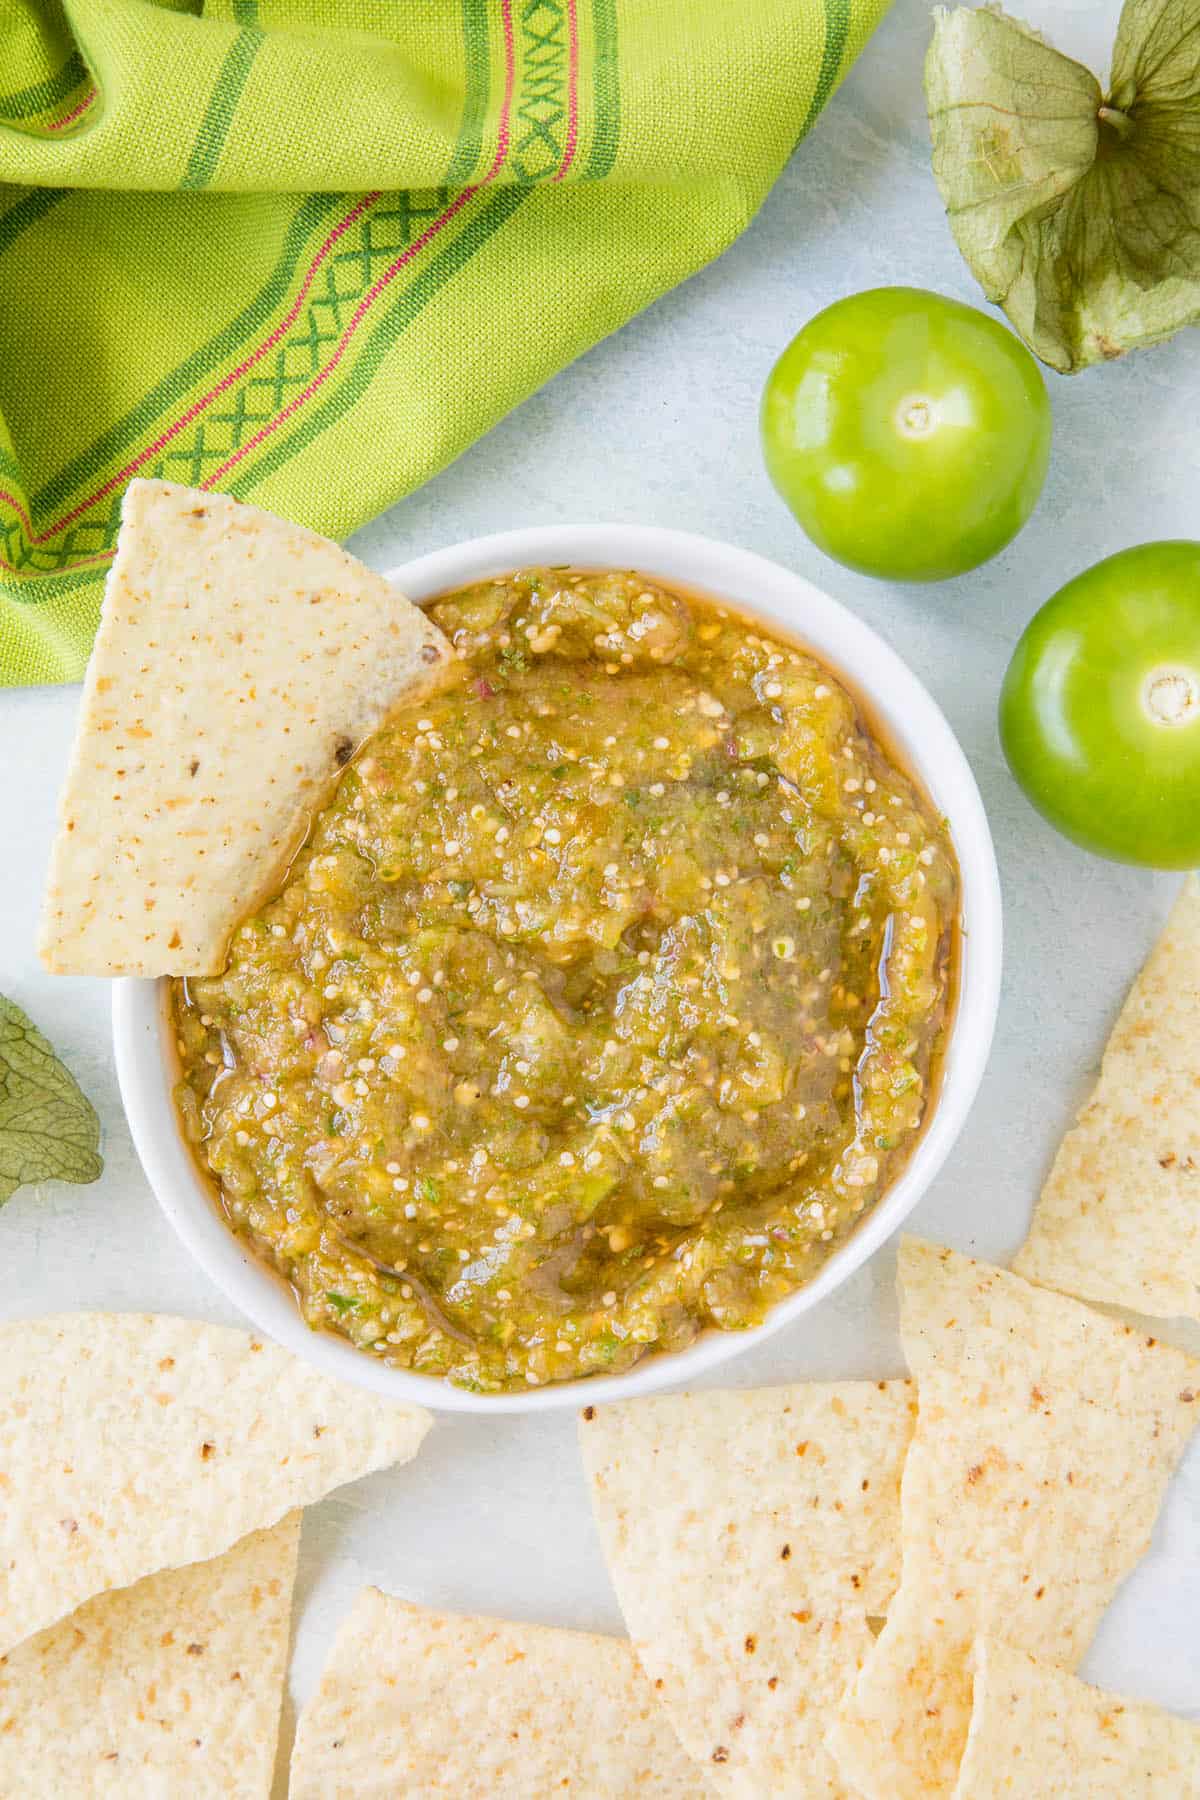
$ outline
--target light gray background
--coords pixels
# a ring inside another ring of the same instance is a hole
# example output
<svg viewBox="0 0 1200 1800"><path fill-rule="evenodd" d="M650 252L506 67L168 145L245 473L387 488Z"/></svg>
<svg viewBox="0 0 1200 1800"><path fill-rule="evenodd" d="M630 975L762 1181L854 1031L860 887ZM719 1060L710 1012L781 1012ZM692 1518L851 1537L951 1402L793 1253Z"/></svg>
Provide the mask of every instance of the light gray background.
<svg viewBox="0 0 1200 1800"><path fill-rule="evenodd" d="M1006 974L998 1034L979 1102L953 1156L911 1222L918 1232L1000 1261L1020 1244L1047 1161L1094 1073L1109 1025L1166 912L1178 880L1097 862L1064 843L1030 811L1005 770L995 734L995 694L1014 641L1033 610L1066 579L1096 558L1143 539L1196 534L1200 465L1200 333L1070 380L1050 376L1056 441L1048 485L1033 520L1010 549L981 571L940 586L897 589L849 574L812 548L771 491L760 463L756 419L759 390L775 357L809 315L841 294L887 282L927 285L972 302L980 297L952 242L930 172L920 73L929 25L925 0L900 0L741 241L720 260L556 378L436 480L359 533L352 547L379 568L460 539L515 525L602 520L678 525L745 545L795 568L859 611L898 648L943 706L977 774L996 837L1006 908ZM569 1415L493 1419L445 1416L414 1466L369 1479L312 1511L305 1525L293 1691L307 1693L337 1620L365 1580L437 1606L616 1631L621 1625L593 1532ZM78 689L0 694L0 988L28 1009L68 1059L103 1118L106 1173L97 1186L21 1191L0 1218L0 1317L82 1307L156 1309L234 1322L234 1312L191 1264L160 1215L133 1154L114 1083L107 983L46 978L31 949L56 795L73 728ZM1116 1600L1087 1669L1102 1682L1200 1715L1200 1442L1174 1485L1149 1557ZM726 1385L898 1373L892 1251L884 1251L823 1308L713 1378ZM1116 4L1037 0L1018 9L1051 31L1058 43L1105 74Z"/></svg>

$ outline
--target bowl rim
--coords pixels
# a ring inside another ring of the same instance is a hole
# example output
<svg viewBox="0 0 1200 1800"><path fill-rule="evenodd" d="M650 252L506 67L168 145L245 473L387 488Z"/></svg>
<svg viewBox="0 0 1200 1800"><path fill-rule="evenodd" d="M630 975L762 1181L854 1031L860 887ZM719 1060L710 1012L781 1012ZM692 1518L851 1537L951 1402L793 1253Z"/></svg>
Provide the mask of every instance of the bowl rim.
<svg viewBox="0 0 1200 1800"><path fill-rule="evenodd" d="M391 1399L440 1411L496 1414L539 1412L626 1399L693 1379L757 1345L819 1304L854 1273L897 1231L939 1172L971 1109L988 1060L999 1003L1002 960L1002 912L999 876L986 812L967 759L937 702L885 639L850 610L800 575L749 550L687 532L650 525L552 525L493 533L435 551L383 572L401 591L418 604L460 585L535 564L631 569L734 604L783 626L869 704L905 765L917 776L948 821L960 868L962 892L959 986L935 1106L913 1153L898 1178L808 1284L775 1305L760 1325L744 1332L707 1331L683 1351L650 1355L623 1374L581 1378L513 1393L479 1395L437 1377L394 1369L337 1336L307 1327L286 1285L243 1245L221 1216L178 1128L163 1044L165 979L119 978L113 990L114 1054L124 1110L144 1172L164 1214L205 1275L261 1330L324 1373Z"/></svg>

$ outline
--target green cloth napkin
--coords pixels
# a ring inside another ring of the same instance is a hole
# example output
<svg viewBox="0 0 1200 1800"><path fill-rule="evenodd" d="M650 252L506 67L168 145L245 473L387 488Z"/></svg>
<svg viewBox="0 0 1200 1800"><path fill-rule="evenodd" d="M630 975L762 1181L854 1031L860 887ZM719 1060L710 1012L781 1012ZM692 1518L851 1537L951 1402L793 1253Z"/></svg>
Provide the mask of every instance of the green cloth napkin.
<svg viewBox="0 0 1200 1800"><path fill-rule="evenodd" d="M88 658L126 482L137 473L226 490L340 538L434 473L560 367L725 248L747 221L886 7L884 0L62 0L0 0L0 686L78 679Z"/></svg>

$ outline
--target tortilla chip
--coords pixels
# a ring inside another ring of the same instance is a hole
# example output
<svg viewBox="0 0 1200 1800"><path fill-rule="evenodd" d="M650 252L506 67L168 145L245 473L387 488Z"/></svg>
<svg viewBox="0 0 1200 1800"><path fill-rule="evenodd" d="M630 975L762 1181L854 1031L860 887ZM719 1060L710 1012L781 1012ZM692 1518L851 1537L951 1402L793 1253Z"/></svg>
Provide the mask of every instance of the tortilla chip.
<svg viewBox="0 0 1200 1800"><path fill-rule="evenodd" d="M1200 1793L1200 1726L1147 1705L1121 1699L1084 1684L1071 1674L1006 1645L984 1639L975 1646L974 1711L954 1800L1059 1800L1084 1795L1091 1800L1173 1800Z"/></svg>
<svg viewBox="0 0 1200 1800"><path fill-rule="evenodd" d="M1062 1144L1036 1209L1030 1234L1013 1267L1026 1278L1087 1298L1121 1305L1147 1315L1200 1319L1200 880L1190 875L1161 937L1127 999L1105 1051L1099 1083Z"/></svg>
<svg viewBox="0 0 1200 1800"><path fill-rule="evenodd" d="M794 1386L753 1392L707 1392L584 1410L579 1437L602 1543L635 1649L686 1748L717 1791L764 1797L796 1793L797 1768L805 1769L805 1795L846 1795L823 1740L830 1718L875 1641L868 1619L885 1613L899 1578L899 1479L912 1431L915 1395L910 1382Z"/></svg>
<svg viewBox="0 0 1200 1800"><path fill-rule="evenodd" d="M390 1800L399 1795L453 1795L455 1800L537 1800L567 1792L591 1800L627 1800L636 1795L662 1800L696 1800L697 1776L646 1686L627 1641L540 1626L436 1614L367 1588L342 1626L316 1692L300 1714L292 1763L289 1800Z"/></svg>
<svg viewBox="0 0 1200 1800"><path fill-rule="evenodd" d="M901 1488L902 1579L887 1622L830 1738L843 1773L869 1800L927 1800L951 1793L958 1774L971 1713L971 1647L976 1635L999 1636L1068 1669L1083 1655L1112 1593L1147 1549L1166 1485L1200 1413L1200 1363L1072 1300L940 1247L907 1238L900 1252L901 1330L919 1396L917 1424Z"/></svg>
<svg viewBox="0 0 1200 1800"><path fill-rule="evenodd" d="M150 1573L212 1558L242 1538L365 1473L413 1457L431 1422L423 1410L394 1405L322 1376L273 1345L239 1331L163 1316L78 1313L0 1326L0 1654L70 1613L92 1596L131 1585Z"/></svg>
<svg viewBox="0 0 1200 1800"><path fill-rule="evenodd" d="M269 1800L288 1648L300 1515L295 1512L267 1531L254 1533L217 1559L148 1577L130 1588L96 1597L66 1619L0 1658L0 1793L7 1795L119 1795L125 1800L186 1794L190 1800Z"/></svg>
<svg viewBox="0 0 1200 1800"><path fill-rule="evenodd" d="M436 680L452 653L441 632L387 582L328 540L228 496L140 479L127 488L115 561L108 576L99 633L88 669L72 759L62 797L38 944L43 962L54 973L102 975L216 974L233 927L270 889L303 835L310 812L350 754L395 704Z"/></svg>

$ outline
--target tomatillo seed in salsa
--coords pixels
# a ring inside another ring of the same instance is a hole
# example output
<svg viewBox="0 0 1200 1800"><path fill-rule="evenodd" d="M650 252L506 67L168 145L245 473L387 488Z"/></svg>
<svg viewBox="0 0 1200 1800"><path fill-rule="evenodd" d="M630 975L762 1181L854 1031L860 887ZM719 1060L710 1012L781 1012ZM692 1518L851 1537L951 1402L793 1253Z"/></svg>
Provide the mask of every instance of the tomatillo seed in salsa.
<svg viewBox="0 0 1200 1800"><path fill-rule="evenodd" d="M651 1352L682 1349L705 1328L745 1329L808 1280L895 1178L921 1128L947 1012L959 879L945 824L887 753L831 671L760 624L632 574L541 570L475 585L430 606L460 655L443 689L395 713L348 765L276 896L236 930L223 975L173 984L183 1124L233 1226L291 1283L306 1318L394 1364L487 1392L625 1370Z"/></svg>

